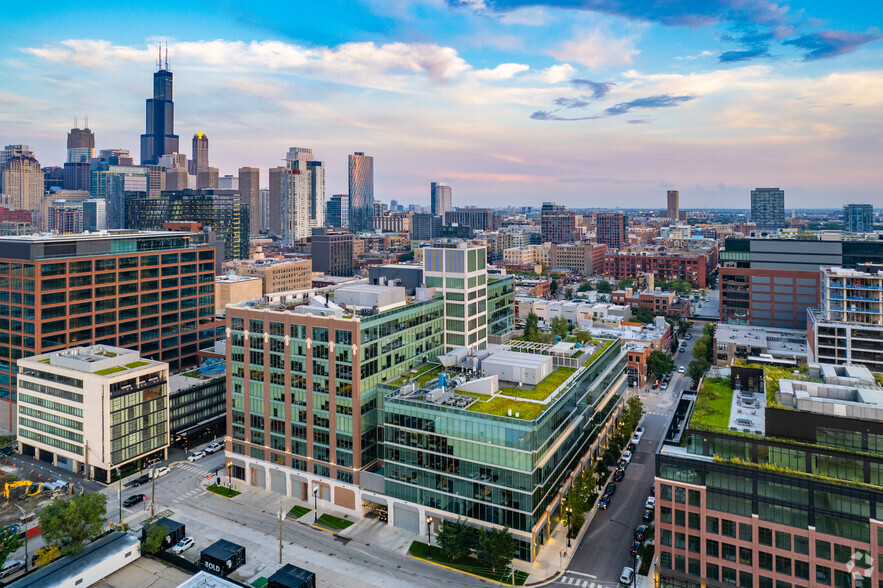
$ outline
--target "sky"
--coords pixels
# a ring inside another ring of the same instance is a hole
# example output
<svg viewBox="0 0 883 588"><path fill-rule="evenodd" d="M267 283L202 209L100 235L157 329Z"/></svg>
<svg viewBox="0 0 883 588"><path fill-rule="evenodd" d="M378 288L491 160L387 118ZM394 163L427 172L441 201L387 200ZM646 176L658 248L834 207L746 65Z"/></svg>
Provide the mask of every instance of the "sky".
<svg viewBox="0 0 883 588"><path fill-rule="evenodd" d="M210 164L231 175L241 166L261 167L264 186L269 168L280 165L289 147L309 147L326 165L326 196L347 192L347 155L359 150L375 157L375 200L428 205L430 181L451 183L454 206L538 206L547 200L577 208L665 207L665 190L679 189L682 208L748 208L752 187L782 187L788 208L839 207L850 201L883 206L883 3L859 0L780 2L761 0L363 0L310 2L209 0L128 4L47 2L6 5L0 47L0 144L28 143L43 166L63 164L66 132L87 116L98 148L128 148L138 160L158 42L166 43L175 85L175 130L189 158L193 133L203 130L210 139Z"/></svg>

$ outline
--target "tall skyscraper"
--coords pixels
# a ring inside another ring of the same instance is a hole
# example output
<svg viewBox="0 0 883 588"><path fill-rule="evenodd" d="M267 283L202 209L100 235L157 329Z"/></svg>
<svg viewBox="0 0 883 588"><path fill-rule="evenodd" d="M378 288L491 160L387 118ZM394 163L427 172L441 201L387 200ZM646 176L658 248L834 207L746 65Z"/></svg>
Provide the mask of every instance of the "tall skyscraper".
<svg viewBox="0 0 883 588"><path fill-rule="evenodd" d="M307 166L309 171L310 203L310 228L325 227L325 169L323 161L307 161Z"/></svg>
<svg viewBox="0 0 883 588"><path fill-rule="evenodd" d="M348 157L348 179L350 212L349 217L351 230L356 233L362 230L369 230L373 229L374 190L373 157L367 156L362 152L356 152Z"/></svg>
<svg viewBox="0 0 883 588"><path fill-rule="evenodd" d="M346 194L338 194L331 197L327 204L326 223L328 227L349 227L349 196Z"/></svg>
<svg viewBox="0 0 883 588"><path fill-rule="evenodd" d="M197 176L197 185L199 189L219 189L219 169L211 167L206 167L199 170L199 174Z"/></svg>
<svg viewBox="0 0 883 588"><path fill-rule="evenodd" d="M847 204L844 208L844 230L850 232L869 232L873 231L873 206L869 204Z"/></svg>
<svg viewBox="0 0 883 588"><path fill-rule="evenodd" d="M451 188L448 184L440 182L431 182L431 214L440 216L444 219L446 213L453 210L452 203L452 192Z"/></svg>
<svg viewBox="0 0 883 588"><path fill-rule="evenodd" d="M281 199L283 222L282 235L285 242L290 243L309 236L311 228L324 227L325 219L325 170L323 162L315 160L311 149L292 146L286 157L286 167L293 172L283 176Z"/></svg>
<svg viewBox="0 0 883 588"><path fill-rule="evenodd" d="M272 234L281 236L283 231L282 212L283 189L287 190L288 186L286 176L291 173L289 169L285 167L278 167L269 169L269 185L267 197L267 218L266 228Z"/></svg>
<svg viewBox="0 0 883 588"><path fill-rule="evenodd" d="M190 171L191 175L199 176L199 172L209 168L208 154L209 148L209 141L207 136L204 132L200 131L194 134L192 141L192 157L190 163L191 170ZM197 188L207 188L210 186L202 186L198 184Z"/></svg>
<svg viewBox="0 0 883 588"><path fill-rule="evenodd" d="M2 171L2 181L3 191L8 197L8 203L10 208L17 210L39 211L44 192L44 176L39 163L33 156L24 156L18 155L7 160Z"/></svg>
<svg viewBox="0 0 883 588"><path fill-rule="evenodd" d="M88 127L88 121L85 129L75 128L71 129L67 136L67 163L91 162L91 159L95 157L95 139L94 134Z"/></svg>
<svg viewBox="0 0 883 588"><path fill-rule="evenodd" d="M541 233L543 242L560 243L567 243L574 242L576 238L576 224L575 213L569 210L563 205L558 205L552 202L544 202L541 211Z"/></svg>
<svg viewBox="0 0 883 588"><path fill-rule="evenodd" d="M249 229L250 235L254 236L259 234L261 226L260 187L260 172L259 168L243 167L238 170L239 190L241 197L242 203L249 208L249 216L250 222Z"/></svg>
<svg viewBox="0 0 883 588"><path fill-rule="evenodd" d="M2 173L8 160L14 157L21 156L35 158L34 152L30 150L28 145L17 144L15 145L6 145L0 152L0 193L5 193L2 183Z"/></svg>
<svg viewBox="0 0 883 588"><path fill-rule="evenodd" d="M680 213L679 208L679 192L676 190L669 190L667 193L667 218L677 221Z"/></svg>
<svg viewBox="0 0 883 588"><path fill-rule="evenodd" d="M153 83L153 98L146 101L146 133L141 135L141 164L157 164L160 157L165 154L178 153L179 137L174 132L173 74L168 67L167 52L164 65L158 58L157 65L157 70L154 74Z"/></svg>
<svg viewBox="0 0 883 588"><path fill-rule="evenodd" d="M596 214L596 228L597 242L606 245L610 248L619 249L628 244L627 230L628 222L627 216L621 212L610 212Z"/></svg>
<svg viewBox="0 0 883 588"><path fill-rule="evenodd" d="M784 191L778 188L757 188L751 191L751 221L755 223L758 229L766 230L785 228L784 196Z"/></svg>

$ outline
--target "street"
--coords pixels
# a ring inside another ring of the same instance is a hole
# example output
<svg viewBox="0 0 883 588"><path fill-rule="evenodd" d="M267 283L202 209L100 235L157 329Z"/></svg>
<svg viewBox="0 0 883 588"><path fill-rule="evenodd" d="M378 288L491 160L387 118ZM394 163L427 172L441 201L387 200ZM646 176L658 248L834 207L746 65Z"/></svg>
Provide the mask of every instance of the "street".
<svg viewBox="0 0 883 588"><path fill-rule="evenodd" d="M643 400L645 417L640 426L644 427L645 433L626 471L624 479L620 482L607 510L597 510L566 572L556 580L555 584L578 586L585 588L604 588L618 585L618 579L624 566L634 567L634 560L628 551L633 541L633 530L642 523L645 503L655 476L655 453L666 431L681 391L690 387L691 381L684 375L677 373L677 366L686 366L692 358L692 346L702 332L703 323L698 323L688 331L692 335L683 353L676 353L674 357L676 367L667 390L651 390L649 381L646 389L635 388L630 394L636 394ZM651 586L646 578L637 575L635 586Z"/></svg>

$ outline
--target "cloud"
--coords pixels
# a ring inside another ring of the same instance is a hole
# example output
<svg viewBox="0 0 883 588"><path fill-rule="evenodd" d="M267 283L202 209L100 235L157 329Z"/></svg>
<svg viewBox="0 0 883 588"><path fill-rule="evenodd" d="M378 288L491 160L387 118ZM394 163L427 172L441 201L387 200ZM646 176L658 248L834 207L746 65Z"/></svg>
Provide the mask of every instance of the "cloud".
<svg viewBox="0 0 883 588"><path fill-rule="evenodd" d="M580 108L588 106L590 103L584 100L562 97L555 100L555 104L562 107L567 108Z"/></svg>
<svg viewBox="0 0 883 588"><path fill-rule="evenodd" d="M755 58L766 57L772 57L766 47L756 47L758 48L744 50L728 51L721 54L718 59L720 63L730 63L750 60Z"/></svg>
<svg viewBox="0 0 883 588"><path fill-rule="evenodd" d="M599 13L640 21L655 22L672 26L709 26L720 22L733 21L744 21L758 23L775 23L784 21L788 8L767 0L682 0L674 2L656 2L607 0L447 0L449 5L467 7L481 13L507 13L529 7L539 7L563 9L573 9Z"/></svg>
<svg viewBox="0 0 883 588"><path fill-rule="evenodd" d="M617 38L608 35L599 28L595 29L573 40L563 43L559 48L547 53L560 61L574 61L594 69L601 69L612 66L618 66L632 64L634 56L641 52L635 48L636 39L630 36Z"/></svg>
<svg viewBox="0 0 883 588"><path fill-rule="evenodd" d="M684 56L677 56L673 59L680 60L693 60L705 57L711 56L714 54L712 51L704 50L699 53L694 55Z"/></svg>
<svg viewBox="0 0 883 588"><path fill-rule="evenodd" d="M667 95L659 95L636 99L618 104L608 108L604 111L607 116L616 116L624 114L636 109L649 109L675 107L694 99L696 97L691 95L673 96Z"/></svg>
<svg viewBox="0 0 883 588"><path fill-rule="evenodd" d="M576 121L589 120L601 118L597 116L577 117L563 117L555 115L553 111L537 111L530 115L531 119L543 121Z"/></svg>
<svg viewBox="0 0 883 588"><path fill-rule="evenodd" d="M627 123L635 125L640 124L649 124L653 121L650 119L630 119L626 121Z"/></svg>
<svg viewBox="0 0 883 588"><path fill-rule="evenodd" d="M559 83L571 77L576 71L574 67L566 63L564 64L554 65L540 72L542 80L549 84L554 84Z"/></svg>
<svg viewBox="0 0 883 588"><path fill-rule="evenodd" d="M828 30L810 33L793 39L783 41L783 45L789 45L805 50L804 61L811 61L848 54L869 43L879 41L883 36L876 27L872 27L863 33L855 33L847 31Z"/></svg>
<svg viewBox="0 0 883 588"><path fill-rule="evenodd" d="M617 84L611 81L605 82L596 82L586 79L572 79L570 83L579 88L588 88L591 92L593 97L600 99L607 95L612 88Z"/></svg>
<svg viewBox="0 0 883 588"><path fill-rule="evenodd" d="M524 64L510 63L505 63L491 69L476 70L472 75L477 79L493 81L497 81L509 79L518 74L529 70L529 66Z"/></svg>

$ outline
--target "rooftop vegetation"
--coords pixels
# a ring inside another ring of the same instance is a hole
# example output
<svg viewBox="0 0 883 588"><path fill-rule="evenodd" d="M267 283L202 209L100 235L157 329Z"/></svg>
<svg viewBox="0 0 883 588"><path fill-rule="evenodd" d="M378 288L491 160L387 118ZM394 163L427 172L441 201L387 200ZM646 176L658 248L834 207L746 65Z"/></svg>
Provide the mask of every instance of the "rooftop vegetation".
<svg viewBox="0 0 883 588"><path fill-rule="evenodd" d="M703 425L728 429L732 404L733 390L729 387L729 383L723 378L706 378L698 392L697 400L693 413L692 422Z"/></svg>
<svg viewBox="0 0 883 588"><path fill-rule="evenodd" d="M124 371L127 369L121 366L115 366L113 367L107 368L97 371L95 375L105 376Z"/></svg>
<svg viewBox="0 0 883 588"><path fill-rule="evenodd" d="M568 378L576 372L575 368L560 367L555 369L545 378L541 382L531 389L514 387L508 386L500 388L500 393L511 396L536 400L544 400L557 390L565 381Z"/></svg>

